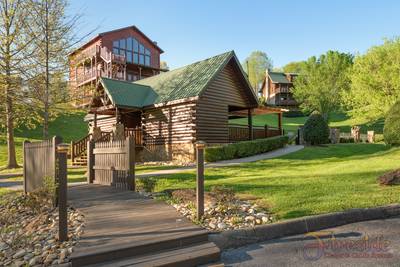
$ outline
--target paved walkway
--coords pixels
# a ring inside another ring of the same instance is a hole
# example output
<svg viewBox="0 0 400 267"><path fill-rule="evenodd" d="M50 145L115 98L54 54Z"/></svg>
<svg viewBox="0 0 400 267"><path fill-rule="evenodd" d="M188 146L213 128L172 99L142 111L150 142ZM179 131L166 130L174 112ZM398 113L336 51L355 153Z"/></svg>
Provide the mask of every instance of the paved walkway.
<svg viewBox="0 0 400 267"><path fill-rule="evenodd" d="M207 163L205 166L208 168L226 167L238 165L242 163L247 163L274 158L286 155L300 150L305 147L301 145L289 145L289 146L269 152L248 157L229 160L216 162L212 163ZM179 173L197 169L195 166L189 166L173 169L156 171L142 174L137 174L136 177L142 177L159 176L163 175Z"/></svg>
<svg viewBox="0 0 400 267"><path fill-rule="evenodd" d="M226 266L310 266L400 266L400 217L390 219L361 222L328 229L318 232L320 234L325 234L319 239L308 236L300 235L273 240L223 252L222 260Z"/></svg>

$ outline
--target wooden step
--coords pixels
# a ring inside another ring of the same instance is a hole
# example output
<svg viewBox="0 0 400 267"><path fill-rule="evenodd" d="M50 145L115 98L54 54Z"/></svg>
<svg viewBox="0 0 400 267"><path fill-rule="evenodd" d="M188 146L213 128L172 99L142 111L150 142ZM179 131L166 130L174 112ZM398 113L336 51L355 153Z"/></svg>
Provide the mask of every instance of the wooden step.
<svg viewBox="0 0 400 267"><path fill-rule="evenodd" d="M220 250L213 242L205 242L176 249L163 250L157 253L153 253L146 255L122 259L100 263L93 265L88 265L92 267L120 267L124 266L147 267L151 266L156 267L185 267L196 266L218 261L220 260Z"/></svg>
<svg viewBox="0 0 400 267"><path fill-rule="evenodd" d="M130 243L126 244L117 244L110 246L98 246L95 250L91 249L87 250L83 249L74 252L71 256L71 262L73 267L80 266L84 266L123 259L124 258L138 257L152 253L152 255L158 254L158 252L174 249L179 249L196 244L208 242L208 231L200 231L196 233L177 238L173 237L169 237L164 239L159 239L156 241L147 241L134 244Z"/></svg>

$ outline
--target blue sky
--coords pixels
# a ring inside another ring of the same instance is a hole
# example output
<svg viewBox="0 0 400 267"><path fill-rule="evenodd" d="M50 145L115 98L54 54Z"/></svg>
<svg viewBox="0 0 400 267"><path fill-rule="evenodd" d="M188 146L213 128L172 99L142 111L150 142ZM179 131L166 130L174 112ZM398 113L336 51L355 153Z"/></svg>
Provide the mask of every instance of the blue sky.
<svg viewBox="0 0 400 267"><path fill-rule="evenodd" d="M165 52L161 57L172 69L230 50L235 50L240 60L244 59L254 50L264 50L273 61L275 67L282 66L292 61L304 60L311 56L321 54L328 50L335 50L354 53L364 53L370 46L383 43L383 38L390 38L400 35L400 1L345 0L327 1L295 1L283 0L277 1L201 0L144 0L138 1L120 0L116 1L104 0L71 0L70 13L81 12L83 24L79 30L83 33L98 27L97 33L131 25L135 25L153 40L157 41L159 45Z"/></svg>

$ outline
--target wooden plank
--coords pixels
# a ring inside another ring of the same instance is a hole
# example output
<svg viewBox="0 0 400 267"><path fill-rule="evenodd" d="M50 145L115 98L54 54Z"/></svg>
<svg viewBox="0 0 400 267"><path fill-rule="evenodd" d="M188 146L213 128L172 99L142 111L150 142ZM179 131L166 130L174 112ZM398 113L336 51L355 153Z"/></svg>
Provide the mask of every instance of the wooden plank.
<svg viewBox="0 0 400 267"><path fill-rule="evenodd" d="M94 147L93 152L95 155L106 154L124 154L125 152L124 147L109 147L107 148L95 148Z"/></svg>

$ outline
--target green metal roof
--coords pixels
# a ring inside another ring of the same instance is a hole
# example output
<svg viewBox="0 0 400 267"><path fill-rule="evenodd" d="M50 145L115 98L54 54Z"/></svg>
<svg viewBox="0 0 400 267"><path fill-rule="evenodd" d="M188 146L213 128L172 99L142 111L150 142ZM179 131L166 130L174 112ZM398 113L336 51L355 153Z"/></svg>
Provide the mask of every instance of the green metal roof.
<svg viewBox="0 0 400 267"><path fill-rule="evenodd" d="M233 58L237 59L233 51L230 51L183 67L154 76L133 82L123 81L105 78L101 78L101 83L115 105L125 107L131 107L140 108L154 104L162 103L199 96L211 81L228 62ZM254 102L258 105L256 96L254 96ZM245 76L238 62L238 64L244 78ZM248 84L250 91L253 93L250 85Z"/></svg>
<svg viewBox="0 0 400 267"><path fill-rule="evenodd" d="M285 74L286 73L276 72L269 72L268 74L271 79L273 83L282 83L286 84L291 83L287 78Z"/></svg>
<svg viewBox="0 0 400 267"><path fill-rule="evenodd" d="M198 96L211 80L228 61L234 56L234 52L230 51L186 66L154 76L133 82L136 84L150 86L158 94L158 98L156 99L154 104L166 102Z"/></svg>
<svg viewBox="0 0 400 267"><path fill-rule="evenodd" d="M130 82L123 81L106 78L102 77L100 81L102 84L105 91L106 91L114 105L122 107L130 107L141 108L145 106L153 104L153 103L157 97L157 95L151 87Z"/></svg>

